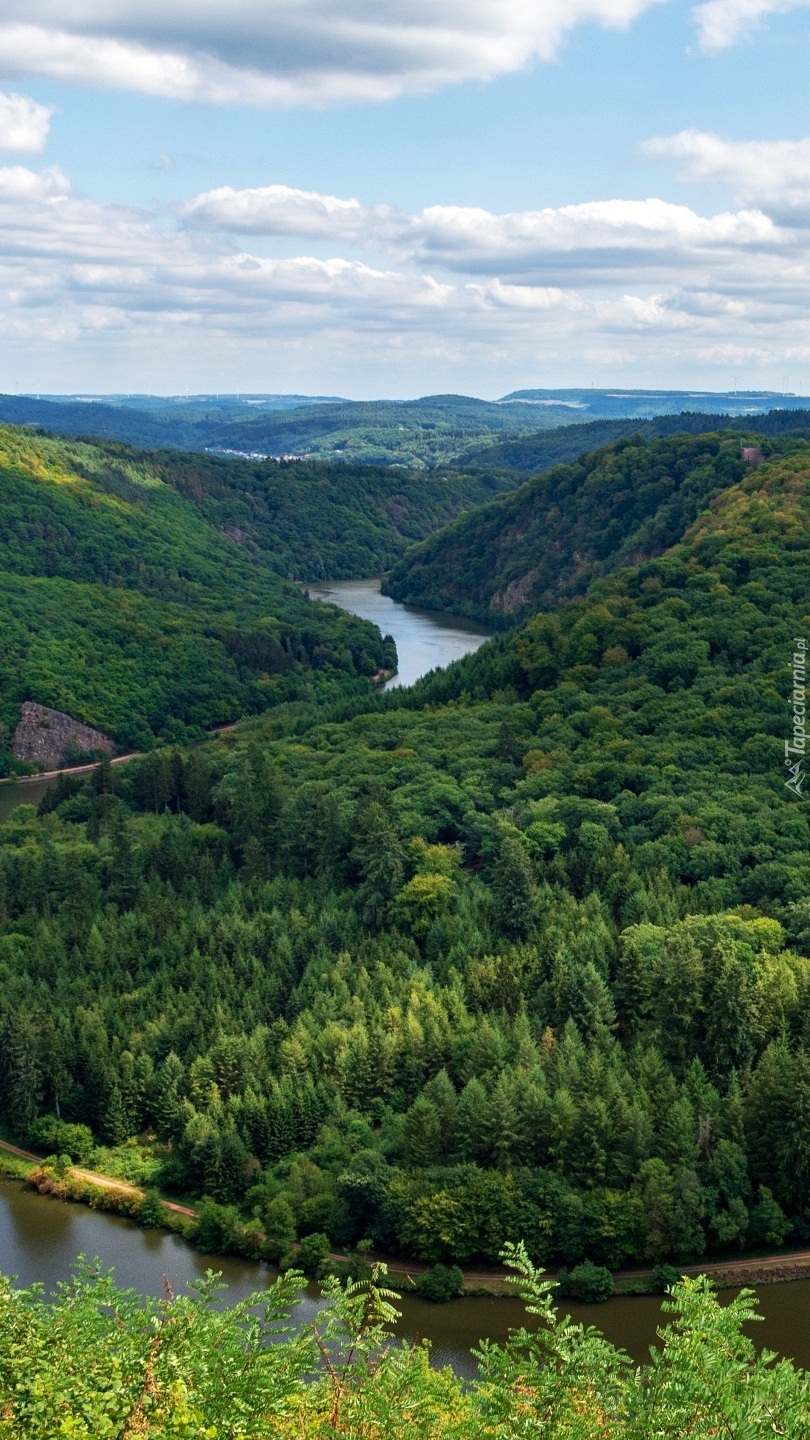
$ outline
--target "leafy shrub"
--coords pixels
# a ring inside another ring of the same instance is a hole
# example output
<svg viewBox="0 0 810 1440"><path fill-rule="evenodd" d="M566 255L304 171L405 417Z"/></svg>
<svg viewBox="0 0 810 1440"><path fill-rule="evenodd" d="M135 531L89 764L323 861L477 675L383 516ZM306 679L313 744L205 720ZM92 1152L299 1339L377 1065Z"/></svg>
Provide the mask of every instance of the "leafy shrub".
<svg viewBox="0 0 810 1440"><path fill-rule="evenodd" d="M448 1267L441 1264L437 1264L419 1276L416 1283L416 1289L421 1298L436 1303L444 1303L463 1292L463 1273L459 1267L455 1266Z"/></svg>
<svg viewBox="0 0 810 1440"><path fill-rule="evenodd" d="M599 1303L609 1298L615 1293L613 1278L607 1267L597 1265L590 1261L583 1261L569 1272L561 1271L558 1280L560 1295L590 1303Z"/></svg>
<svg viewBox="0 0 810 1440"><path fill-rule="evenodd" d="M329 1237L321 1232L314 1232L303 1237L295 1257L295 1266L309 1276L316 1277L320 1274L329 1251Z"/></svg>
<svg viewBox="0 0 810 1440"><path fill-rule="evenodd" d="M664 1293L682 1280L682 1273L677 1267L666 1263L661 1263L654 1268L652 1284L655 1293Z"/></svg>
<svg viewBox="0 0 810 1440"><path fill-rule="evenodd" d="M168 1215L167 1209L158 1192L149 1189L143 1197L138 1214L139 1220L144 1226L158 1228L165 1225Z"/></svg>
<svg viewBox="0 0 810 1440"><path fill-rule="evenodd" d="M39 1119L32 1125L29 1134L31 1144L47 1153L68 1154L75 1163L87 1163L95 1147L93 1134L88 1125L68 1123L54 1116L47 1116Z"/></svg>
<svg viewBox="0 0 810 1440"><path fill-rule="evenodd" d="M763 1185L759 1192L759 1202L751 1212L749 1236L753 1244L780 1247L784 1242L791 1228L791 1224L769 1188Z"/></svg>

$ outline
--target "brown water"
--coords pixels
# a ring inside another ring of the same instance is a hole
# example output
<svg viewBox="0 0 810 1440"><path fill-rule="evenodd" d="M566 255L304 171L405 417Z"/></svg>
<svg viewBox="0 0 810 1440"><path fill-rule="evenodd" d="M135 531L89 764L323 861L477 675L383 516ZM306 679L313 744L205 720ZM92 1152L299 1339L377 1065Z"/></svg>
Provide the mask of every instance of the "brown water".
<svg viewBox="0 0 810 1440"><path fill-rule="evenodd" d="M27 783L8 781L0 782L0 822L6 819L11 812L20 805L27 804L36 806L55 780L35 780Z"/></svg>
<svg viewBox="0 0 810 1440"><path fill-rule="evenodd" d="M233 1258L200 1255L174 1235L142 1229L130 1221L39 1195L15 1181L0 1180L0 1272L16 1275L23 1286L41 1281L48 1293L68 1277L78 1253L99 1258L105 1267L113 1267L118 1284L145 1293L161 1294L164 1274L177 1291L203 1277L208 1269L220 1271L228 1287L226 1299L234 1301L271 1285L276 1273L266 1265ZM525 1316L520 1300L468 1297L438 1307L405 1295L399 1304L402 1314L398 1332L405 1338L431 1340L434 1364L450 1364L458 1373L470 1377L476 1370L471 1350L482 1338L503 1341L511 1328L524 1324ZM752 1330L757 1343L778 1351L810 1369L810 1280L760 1287L759 1296L764 1322ZM657 1297L615 1298L599 1306L567 1305L575 1319L598 1326L613 1343L625 1349L637 1362L645 1359L662 1319ZM296 1313L302 1324L314 1318L320 1303L317 1287L309 1285Z"/></svg>

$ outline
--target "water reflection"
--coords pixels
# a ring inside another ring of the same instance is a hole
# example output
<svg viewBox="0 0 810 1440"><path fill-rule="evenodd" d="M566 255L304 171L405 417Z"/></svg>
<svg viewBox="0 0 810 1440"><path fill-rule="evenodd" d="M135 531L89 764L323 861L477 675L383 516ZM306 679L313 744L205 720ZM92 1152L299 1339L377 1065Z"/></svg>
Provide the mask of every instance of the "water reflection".
<svg viewBox="0 0 810 1440"><path fill-rule="evenodd" d="M17 1276L20 1284L43 1283L48 1294L69 1277L78 1253L100 1258L103 1267L113 1267L118 1285L160 1296L165 1275L176 1292L204 1277L207 1270L221 1271L228 1288L224 1298L229 1304L272 1285L276 1272L268 1266L231 1257L201 1256L175 1236L142 1229L127 1220L41 1196L16 1182L0 1180L0 1271ZM402 1314L398 1332L405 1339L431 1341L433 1364L450 1365L462 1376L473 1376L476 1368L471 1352L483 1337L496 1341L505 1341L509 1330L528 1322L520 1299L466 1297L444 1306L431 1305L412 1296L404 1296L399 1304ZM759 1296L764 1322L750 1328L756 1342L810 1366L810 1280L761 1286ZM656 1331L663 1319L657 1297L615 1298L599 1306L567 1305L574 1319L599 1327L611 1342L626 1350L636 1363L645 1360L656 1341ZM295 1313L301 1324L311 1322L321 1305L317 1287L309 1286ZM729 1298L733 1292L722 1292L721 1298Z"/></svg>

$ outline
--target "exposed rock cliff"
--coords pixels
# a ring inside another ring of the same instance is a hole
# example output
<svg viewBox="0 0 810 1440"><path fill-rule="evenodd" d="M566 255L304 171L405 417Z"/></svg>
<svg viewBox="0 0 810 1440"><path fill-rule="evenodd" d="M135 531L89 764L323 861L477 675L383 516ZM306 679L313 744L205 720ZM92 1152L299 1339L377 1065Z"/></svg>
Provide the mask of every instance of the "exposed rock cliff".
<svg viewBox="0 0 810 1440"><path fill-rule="evenodd" d="M15 731L12 746L13 757L48 771L98 753L112 753L115 748L113 741L101 732L78 721L66 714L34 702L24 702L21 707L21 716Z"/></svg>

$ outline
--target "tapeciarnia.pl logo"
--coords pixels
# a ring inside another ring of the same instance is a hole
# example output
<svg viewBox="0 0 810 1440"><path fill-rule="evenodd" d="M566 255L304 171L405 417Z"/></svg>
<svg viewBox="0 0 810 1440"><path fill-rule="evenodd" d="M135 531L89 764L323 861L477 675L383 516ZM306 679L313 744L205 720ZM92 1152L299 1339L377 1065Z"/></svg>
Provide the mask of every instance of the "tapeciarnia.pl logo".
<svg viewBox="0 0 810 1440"><path fill-rule="evenodd" d="M804 638L795 637L791 666L793 686L791 699L792 715L792 740L785 740L785 765L789 771L785 786L800 798L804 798L802 788L806 777L805 762L807 737L806 728L806 678L807 642Z"/></svg>

